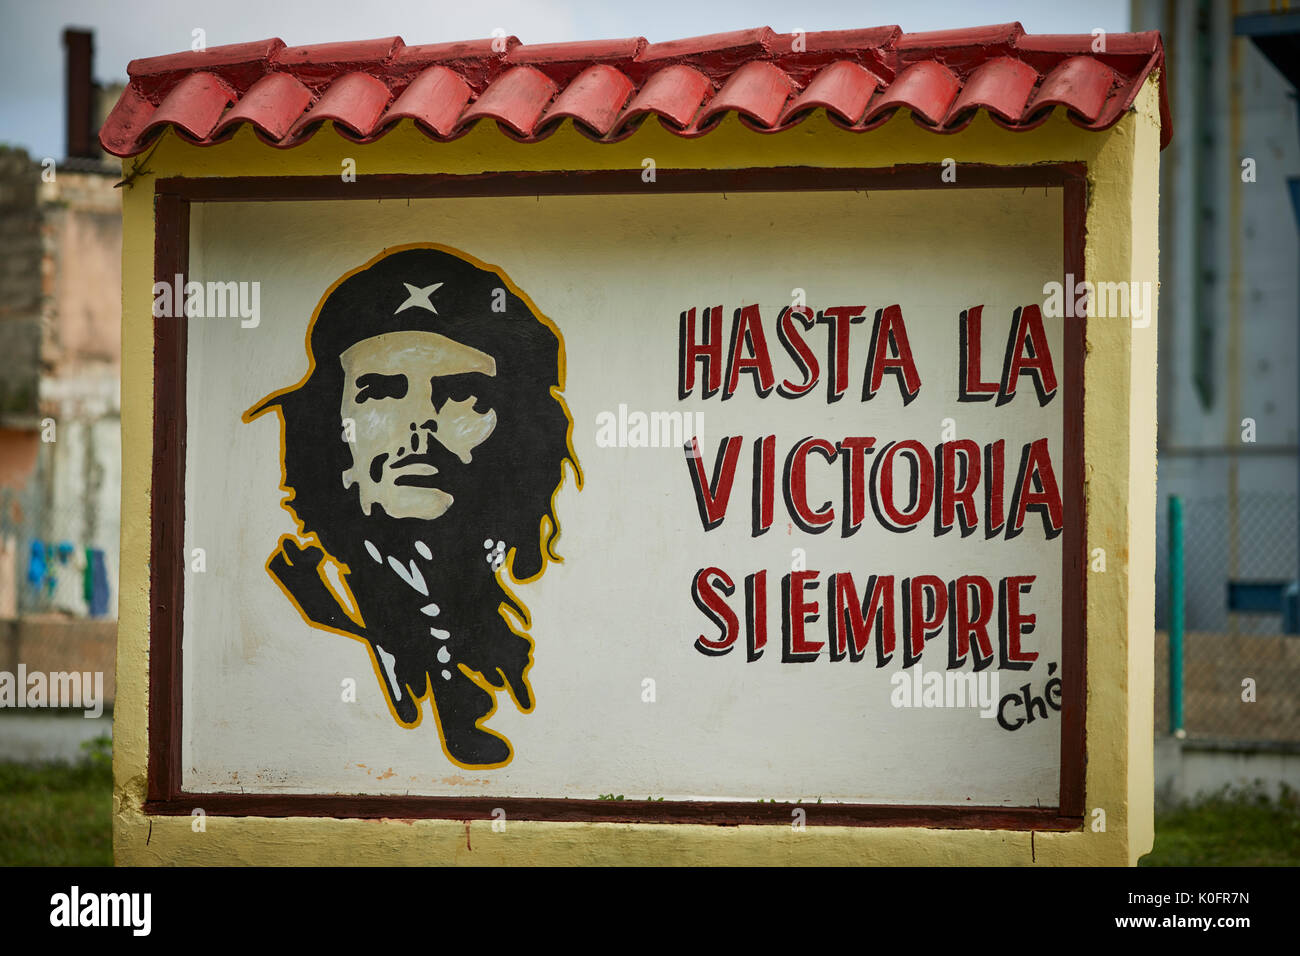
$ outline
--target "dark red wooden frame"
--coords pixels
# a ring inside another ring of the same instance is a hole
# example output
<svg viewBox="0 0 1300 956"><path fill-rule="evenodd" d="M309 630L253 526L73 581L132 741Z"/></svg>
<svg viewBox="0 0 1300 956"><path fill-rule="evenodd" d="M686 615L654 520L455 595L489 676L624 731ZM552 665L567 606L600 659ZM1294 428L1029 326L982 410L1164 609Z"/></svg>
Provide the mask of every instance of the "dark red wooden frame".
<svg viewBox="0 0 1300 956"><path fill-rule="evenodd" d="M184 480L186 436L186 319L155 320L155 339L149 681L149 754L146 814L187 815L198 805L210 814L271 817L320 816L347 818L487 818L499 806L514 820L790 825L790 805L725 801L619 801L554 799L187 793L181 787ZM373 175L346 184L338 177L171 178L157 181L155 197L155 279L167 283L188 272L190 203L198 202L602 194L765 191L1061 187L1063 192L1064 272L1083 281L1086 208L1086 168L1081 164L999 167L962 164L957 183L943 183L938 166L843 169L789 167L718 170L659 170L653 187L641 182L641 170L520 172L473 175ZM1066 831L1083 827L1086 756L1086 564L1083 446L1084 319L1066 321L1063 384L1063 549L1061 757L1059 807L898 806L831 803L808 806L807 824Z"/></svg>

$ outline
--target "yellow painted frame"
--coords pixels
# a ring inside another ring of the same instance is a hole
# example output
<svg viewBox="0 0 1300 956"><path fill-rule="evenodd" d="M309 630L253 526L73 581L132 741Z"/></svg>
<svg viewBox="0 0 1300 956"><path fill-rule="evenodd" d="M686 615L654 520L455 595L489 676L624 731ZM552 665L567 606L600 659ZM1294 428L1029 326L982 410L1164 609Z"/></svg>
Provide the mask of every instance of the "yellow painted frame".
<svg viewBox="0 0 1300 956"><path fill-rule="evenodd" d="M508 821L505 832L493 832L490 821L208 817L198 833L189 817L147 815L150 510L153 416L154 184L157 178L339 175L345 158L354 158L358 174L476 173L505 170L621 169L639 177L645 157L661 168L712 169L758 166L871 167L958 162L1007 166L1080 162L1087 166L1086 275L1093 281L1158 282L1159 73L1152 73L1128 113L1106 132L1080 130L1059 110L1037 130L1011 133L981 114L961 133L941 137L914 124L905 110L870 134L847 133L820 112L777 136L752 132L731 115L702 139L685 140L650 122L622 143L597 144L567 125L538 144L519 144L484 122L453 143L432 142L406 120L374 144L358 145L326 129L291 151L269 148L245 126L225 144L199 148L168 131L123 199L122 528L114 761L114 862L127 865L186 864L688 864L1132 865L1153 841L1154 605L1156 478L1156 316L1140 328L1116 317L1088 322L1084 374L1084 464L1087 552L1105 549L1106 571L1088 574L1085 823L1080 831L1053 832L905 827L737 826Z"/></svg>

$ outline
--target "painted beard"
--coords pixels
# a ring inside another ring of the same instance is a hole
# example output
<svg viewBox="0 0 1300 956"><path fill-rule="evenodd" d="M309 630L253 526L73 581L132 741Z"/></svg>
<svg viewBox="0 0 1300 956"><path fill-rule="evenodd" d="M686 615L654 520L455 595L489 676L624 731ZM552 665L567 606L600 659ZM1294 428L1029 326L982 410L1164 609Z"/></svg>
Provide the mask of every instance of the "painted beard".
<svg viewBox="0 0 1300 956"><path fill-rule="evenodd" d="M474 507L475 495L459 490L470 483L469 468L440 471L441 486L456 498L448 512L433 520L390 518L378 504L366 518L357 505L357 520L334 532L325 546L349 567L347 583L358 604L393 710L401 722L410 726L419 720L419 700L429 693L448 756L464 766L500 765L511 758L510 747L503 737L477 725L496 708L494 690L507 690L523 712L531 710L534 701L525 674L531 662L532 642L510 628L501 605L516 606L497 578L510 545L499 541L486 507Z"/></svg>

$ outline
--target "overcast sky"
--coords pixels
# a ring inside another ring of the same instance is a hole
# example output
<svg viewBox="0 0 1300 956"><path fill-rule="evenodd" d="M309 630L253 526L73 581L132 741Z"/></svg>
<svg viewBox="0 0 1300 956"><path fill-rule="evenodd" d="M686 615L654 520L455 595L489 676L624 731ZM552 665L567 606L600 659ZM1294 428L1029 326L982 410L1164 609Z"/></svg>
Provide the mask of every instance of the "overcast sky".
<svg viewBox="0 0 1300 956"><path fill-rule="evenodd" d="M1118 32L1129 28L1128 4L1122 0L1070 3L1035 0L927 0L905 4L848 0L704 0L457 0L223 0L0 0L0 142L23 146L35 157L64 156L62 29L67 26L90 28L95 34L95 76L102 82L124 80L130 59L188 50L196 27L205 31L208 46L278 37L291 45L398 35L411 44L482 38L499 28L527 44L640 36L659 41L768 25L779 32L860 28L895 23L910 32L1019 21L1031 33L1089 33L1094 27Z"/></svg>

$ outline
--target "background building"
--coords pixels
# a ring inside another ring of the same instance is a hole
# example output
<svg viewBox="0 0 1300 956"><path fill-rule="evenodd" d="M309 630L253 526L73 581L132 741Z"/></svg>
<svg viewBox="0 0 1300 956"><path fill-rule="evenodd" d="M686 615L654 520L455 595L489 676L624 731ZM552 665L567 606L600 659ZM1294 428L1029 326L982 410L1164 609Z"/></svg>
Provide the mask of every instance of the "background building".
<svg viewBox="0 0 1300 956"><path fill-rule="evenodd" d="M1186 610L1185 725L1188 737L1280 742L1300 740L1300 637L1286 603L1298 576L1297 527L1300 289L1300 252L1294 196L1300 176L1300 144L1294 78L1300 15L1273 11L1277 4L1210 0L1178 4L1141 0L1133 4L1132 29L1160 29L1165 39L1174 138L1161 160L1160 402L1157 627L1169 626L1168 500L1178 495L1184 512ZM1157 732L1168 731L1168 709L1157 702ZM1255 682L1255 701L1244 700L1247 680ZM1156 673L1168 674L1162 659Z"/></svg>
<svg viewBox="0 0 1300 956"><path fill-rule="evenodd" d="M88 31L65 30L67 153L60 161L0 145L0 671L95 672L103 674L103 715L85 720L82 711L5 710L0 758L39 761L79 758L83 741L110 734L114 696L120 499L121 218L120 165L102 154L95 133L122 87L100 87L91 81L92 40Z"/></svg>
<svg viewBox="0 0 1300 956"><path fill-rule="evenodd" d="M115 617L120 500L120 427L119 423L121 236L120 166L105 159L94 134L121 87L100 88L91 81L91 35L70 29L66 32L68 155L59 161L11 149L0 149L0 345L0 619L50 610L82 617Z"/></svg>

